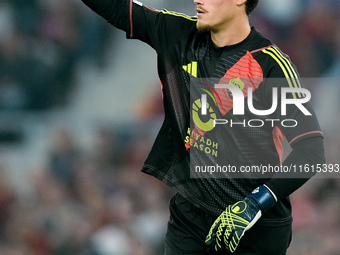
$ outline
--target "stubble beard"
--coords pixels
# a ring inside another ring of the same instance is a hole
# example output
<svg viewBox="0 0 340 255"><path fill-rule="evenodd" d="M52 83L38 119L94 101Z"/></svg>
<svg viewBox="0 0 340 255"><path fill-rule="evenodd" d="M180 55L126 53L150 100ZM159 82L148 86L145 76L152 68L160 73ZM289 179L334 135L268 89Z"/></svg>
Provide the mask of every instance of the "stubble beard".
<svg viewBox="0 0 340 255"><path fill-rule="evenodd" d="M211 31L211 27L210 26L206 24L202 24L198 21L196 24L197 29L201 32L207 32Z"/></svg>

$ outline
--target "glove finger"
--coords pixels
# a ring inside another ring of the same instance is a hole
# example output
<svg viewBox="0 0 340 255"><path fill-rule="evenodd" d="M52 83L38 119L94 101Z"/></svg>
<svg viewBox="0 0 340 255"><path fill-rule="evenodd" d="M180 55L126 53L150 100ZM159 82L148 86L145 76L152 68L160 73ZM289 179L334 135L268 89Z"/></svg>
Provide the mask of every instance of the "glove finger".
<svg viewBox="0 0 340 255"><path fill-rule="evenodd" d="M206 246L206 250L209 252L212 251L215 245L216 235L216 233L212 233L209 237L207 235L207 238L205 242Z"/></svg>
<svg viewBox="0 0 340 255"><path fill-rule="evenodd" d="M216 237L216 233L221 223L219 219L218 219L216 220L215 221L211 227L208 234L206 238L206 241L210 239L211 239L211 237L214 233Z"/></svg>
<svg viewBox="0 0 340 255"><path fill-rule="evenodd" d="M212 226L210 230L208 235L206 237L205 244L209 251L212 250L215 244L216 239L217 231L221 223L220 224L219 220L216 220Z"/></svg>
<svg viewBox="0 0 340 255"><path fill-rule="evenodd" d="M216 234L215 249L217 251L221 251L226 250L226 241L228 237L228 233L226 233L227 229L226 225L221 222L218 227Z"/></svg>
<svg viewBox="0 0 340 255"><path fill-rule="evenodd" d="M245 232L245 230L237 229L239 230L233 230L231 233L229 241L228 249L231 253L235 252L236 249L239 244L239 243Z"/></svg>

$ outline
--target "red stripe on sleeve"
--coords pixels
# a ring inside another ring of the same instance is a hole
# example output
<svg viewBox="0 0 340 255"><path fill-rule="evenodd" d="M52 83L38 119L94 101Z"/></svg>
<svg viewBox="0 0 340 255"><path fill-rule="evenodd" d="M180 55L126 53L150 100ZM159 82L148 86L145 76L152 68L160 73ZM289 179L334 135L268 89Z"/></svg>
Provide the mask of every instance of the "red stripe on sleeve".
<svg viewBox="0 0 340 255"><path fill-rule="evenodd" d="M300 135L297 136L290 141L289 144L291 144L297 140L304 136L307 136L313 134L321 134L323 137L323 133L320 131L312 131L310 132L304 133Z"/></svg>
<svg viewBox="0 0 340 255"><path fill-rule="evenodd" d="M129 14L130 18L130 38L133 38L133 27L132 12L133 4L133 0L130 0L129 12L130 16Z"/></svg>

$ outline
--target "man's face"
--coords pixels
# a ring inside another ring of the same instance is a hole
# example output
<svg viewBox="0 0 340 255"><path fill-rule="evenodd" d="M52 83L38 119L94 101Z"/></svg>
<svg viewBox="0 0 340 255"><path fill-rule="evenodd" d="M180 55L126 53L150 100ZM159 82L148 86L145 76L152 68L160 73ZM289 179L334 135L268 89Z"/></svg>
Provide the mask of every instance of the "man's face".
<svg viewBox="0 0 340 255"><path fill-rule="evenodd" d="M240 12L245 10L240 10L241 6L239 5L240 0L193 0L196 5L196 11L198 19L197 26L198 30L203 31L207 31L218 32L224 29L230 20L231 20L236 16L240 14Z"/></svg>

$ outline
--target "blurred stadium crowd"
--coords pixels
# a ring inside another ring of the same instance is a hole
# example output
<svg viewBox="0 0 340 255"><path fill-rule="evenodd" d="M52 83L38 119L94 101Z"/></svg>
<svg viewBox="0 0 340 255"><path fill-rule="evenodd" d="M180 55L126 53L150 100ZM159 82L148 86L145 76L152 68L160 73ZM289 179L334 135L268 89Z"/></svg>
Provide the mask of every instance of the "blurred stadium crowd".
<svg viewBox="0 0 340 255"><path fill-rule="evenodd" d="M31 188L30 192L21 194L8 176L7 165L0 162L0 255L154 255L163 253L163 242L168 216L168 202L173 192L160 182L139 172L142 164L153 142L154 134L149 125L162 119L161 99L158 94L156 99L141 99L139 104L149 104L138 112L133 126L99 124L91 135L91 140L86 148L82 148L77 132L73 132L70 126L52 128L46 138L47 150L44 160L36 165L29 178L25 181ZM70 97L75 86L81 87L74 75L76 67L88 61L99 70L112 67L105 56L112 40L116 40L111 32L111 27L88 10L77 0L0 0L0 114L43 112L47 114L57 108L67 107ZM251 18L251 22L291 57L302 77L316 78L340 78L340 0L260 0L260 5ZM340 250L340 201L338 195L340 191L340 178L315 178L293 195L294 233L293 242L288 254L311 255L337 255ZM340 88L334 79L335 85L327 84L321 89L319 83L311 87L314 103L326 135L327 159L329 163L339 163L340 137L338 133ZM183 11L178 1L157 1L158 6L191 14L193 5L186 3ZM0 134L2 151L9 144L8 134ZM150 5L156 2L149 0Z"/></svg>
<svg viewBox="0 0 340 255"><path fill-rule="evenodd" d="M67 94L72 88L74 81L73 77L74 69L78 62L90 58L101 63L104 47L111 34L107 33L108 26L85 8L79 8L79 1L62 0L54 1L24 0L13 0L9 1L1 0L0 5L0 102L0 109L13 110L45 110L63 103L67 100Z"/></svg>

